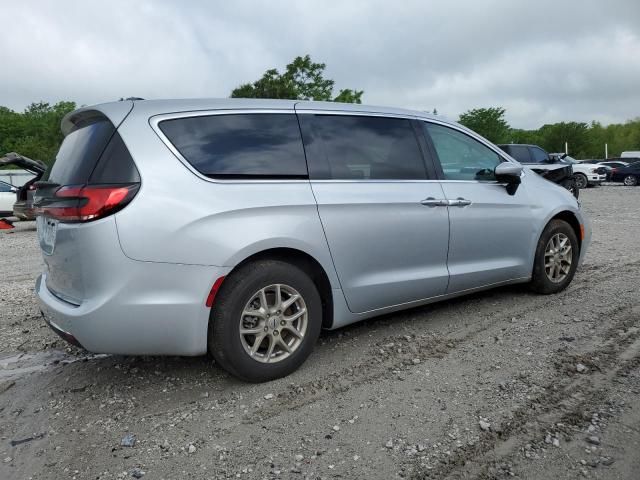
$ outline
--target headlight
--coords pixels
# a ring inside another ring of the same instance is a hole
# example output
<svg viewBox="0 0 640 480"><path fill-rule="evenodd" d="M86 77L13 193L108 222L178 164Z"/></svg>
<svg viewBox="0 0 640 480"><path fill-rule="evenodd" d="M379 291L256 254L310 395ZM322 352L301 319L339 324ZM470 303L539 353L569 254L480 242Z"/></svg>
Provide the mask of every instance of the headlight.
<svg viewBox="0 0 640 480"><path fill-rule="evenodd" d="M592 173L597 173L597 168L591 168L590 171Z"/></svg>

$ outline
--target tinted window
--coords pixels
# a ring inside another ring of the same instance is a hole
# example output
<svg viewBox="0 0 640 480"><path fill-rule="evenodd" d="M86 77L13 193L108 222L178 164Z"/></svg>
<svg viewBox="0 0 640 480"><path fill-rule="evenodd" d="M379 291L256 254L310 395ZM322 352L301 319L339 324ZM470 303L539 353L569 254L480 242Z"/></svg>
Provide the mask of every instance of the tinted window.
<svg viewBox="0 0 640 480"><path fill-rule="evenodd" d="M89 184L104 184L135 183L140 182L139 174L130 153L117 131L112 137L100 158L89 180Z"/></svg>
<svg viewBox="0 0 640 480"><path fill-rule="evenodd" d="M56 156L55 162L45 177L50 181L63 185L72 185L85 184L109 141L115 131L113 124L104 117L93 117L92 123L87 124L81 128L71 131L65 138Z"/></svg>
<svg viewBox="0 0 640 480"><path fill-rule="evenodd" d="M494 169L502 161L499 155L478 141L459 131L443 126L424 122L426 134L430 136L436 151L445 179L456 180L495 180Z"/></svg>
<svg viewBox="0 0 640 480"><path fill-rule="evenodd" d="M304 122L312 121L313 138L309 140L305 134L305 142L319 142L321 146L318 150L318 155L312 155L311 168L312 177L319 179L427 179L424 163L414 130L409 120L382 117L336 115L303 115Z"/></svg>
<svg viewBox="0 0 640 480"><path fill-rule="evenodd" d="M516 145L509 145L502 148L509 154L509 155L518 161L522 163L530 163L531 161L529 150L526 146Z"/></svg>
<svg viewBox="0 0 640 480"><path fill-rule="evenodd" d="M158 126L185 159L202 174L213 177L284 177L303 178L307 177L306 162L299 128L295 114L231 114L181 118L162 121Z"/></svg>
<svg viewBox="0 0 640 480"><path fill-rule="evenodd" d="M543 150L537 147L531 147L530 150L531 150L532 160L535 163L541 163L546 162L549 158L548 154Z"/></svg>
<svg viewBox="0 0 640 480"><path fill-rule="evenodd" d="M12 191L12 187L6 183L0 182L0 192L10 192Z"/></svg>

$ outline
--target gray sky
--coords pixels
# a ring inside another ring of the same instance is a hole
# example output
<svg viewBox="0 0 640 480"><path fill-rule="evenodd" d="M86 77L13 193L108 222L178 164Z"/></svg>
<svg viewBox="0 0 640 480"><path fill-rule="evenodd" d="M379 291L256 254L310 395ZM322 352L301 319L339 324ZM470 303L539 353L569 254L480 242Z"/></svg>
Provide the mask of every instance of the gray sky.
<svg viewBox="0 0 640 480"><path fill-rule="evenodd" d="M281 69L297 55L311 54L313 60L327 63L326 76L335 80L337 88L365 89L364 103L437 111L454 119L468 109L486 106L504 106L512 127L538 128L541 124L565 120L615 122L640 117L640 0L559 0L361 1L241 1L171 1L149 0L67 1L0 0L0 13L4 32L0 38L0 104L20 111L32 101L73 100L80 104L98 103L132 95L147 98L226 97L236 85L258 79L268 67Z"/></svg>

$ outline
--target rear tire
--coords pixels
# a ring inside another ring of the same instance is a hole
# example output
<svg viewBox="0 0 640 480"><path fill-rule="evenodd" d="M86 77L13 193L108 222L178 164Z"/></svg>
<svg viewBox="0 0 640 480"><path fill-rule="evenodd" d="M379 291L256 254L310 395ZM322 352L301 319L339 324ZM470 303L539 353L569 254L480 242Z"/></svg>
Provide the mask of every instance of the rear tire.
<svg viewBox="0 0 640 480"><path fill-rule="evenodd" d="M322 305L320 296L314 283L304 271L295 265L278 260L261 260L242 267L225 279L217 296L210 315L208 342L210 352L218 363L232 375L249 382L263 382L286 376L296 370L309 356L319 336L322 324ZM246 314L247 310L255 315Z"/></svg>
<svg viewBox="0 0 640 480"><path fill-rule="evenodd" d="M574 178L575 184L578 189L582 189L587 188L588 184L588 180L586 176L584 174L580 173L576 173L575 175L574 173Z"/></svg>
<svg viewBox="0 0 640 480"><path fill-rule="evenodd" d="M552 294L564 290L571 282L575 274L579 258L579 244L576 234L571 226L563 220L552 220L545 228L540 237L537 245L531 282L530 287L534 292L542 294Z"/></svg>

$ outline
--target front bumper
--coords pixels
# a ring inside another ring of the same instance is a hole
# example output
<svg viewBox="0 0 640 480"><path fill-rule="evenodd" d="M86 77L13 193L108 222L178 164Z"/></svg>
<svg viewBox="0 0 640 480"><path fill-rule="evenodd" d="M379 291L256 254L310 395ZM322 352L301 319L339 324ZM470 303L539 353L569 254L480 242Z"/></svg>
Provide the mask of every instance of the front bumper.
<svg viewBox="0 0 640 480"><path fill-rule="evenodd" d="M579 222L583 233L581 240L581 245L578 266L582 265L588 249L591 243L592 233L592 224L588 217L581 210L577 217Z"/></svg>
<svg viewBox="0 0 640 480"><path fill-rule="evenodd" d="M589 174L587 176L589 184L599 184L605 181L607 177L606 174L601 174L603 175L597 174Z"/></svg>

